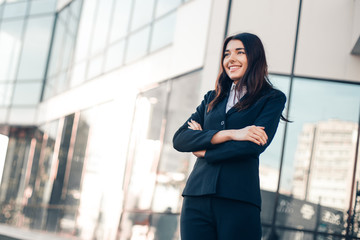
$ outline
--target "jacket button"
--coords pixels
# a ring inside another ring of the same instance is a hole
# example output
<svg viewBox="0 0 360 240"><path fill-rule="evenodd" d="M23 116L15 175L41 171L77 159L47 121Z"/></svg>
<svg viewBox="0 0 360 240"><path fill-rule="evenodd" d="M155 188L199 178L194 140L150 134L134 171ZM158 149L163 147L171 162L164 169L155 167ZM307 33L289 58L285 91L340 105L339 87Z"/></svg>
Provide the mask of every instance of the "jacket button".
<svg viewBox="0 0 360 240"><path fill-rule="evenodd" d="M221 121L221 125L224 125L225 122L223 121Z"/></svg>

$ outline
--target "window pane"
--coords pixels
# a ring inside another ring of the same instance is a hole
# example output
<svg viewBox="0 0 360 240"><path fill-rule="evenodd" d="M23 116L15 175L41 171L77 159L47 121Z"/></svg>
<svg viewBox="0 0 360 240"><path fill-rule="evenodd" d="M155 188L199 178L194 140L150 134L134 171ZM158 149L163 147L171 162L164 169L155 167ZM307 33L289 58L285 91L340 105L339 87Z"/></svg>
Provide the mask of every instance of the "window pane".
<svg viewBox="0 0 360 240"><path fill-rule="evenodd" d="M13 93L13 84L11 83L0 83L0 107L7 106L10 104L12 95Z"/></svg>
<svg viewBox="0 0 360 240"><path fill-rule="evenodd" d="M150 29L149 27L146 28L134 34L129 37L126 55L126 63L130 62L141 57L146 55L148 46L148 44Z"/></svg>
<svg viewBox="0 0 360 240"><path fill-rule="evenodd" d="M170 11L175 9L181 4L181 0L159 0L157 1L156 12L156 17L158 17L164 14L165 14Z"/></svg>
<svg viewBox="0 0 360 240"><path fill-rule="evenodd" d="M68 69L71 63L72 56L74 47L75 41L74 37L67 33L65 39L64 45L62 47L62 62L61 71L64 71Z"/></svg>
<svg viewBox="0 0 360 240"><path fill-rule="evenodd" d="M79 63L74 66L72 70L71 81L70 83L71 87L78 85L84 81L85 80L86 62L87 61L82 61L84 62Z"/></svg>
<svg viewBox="0 0 360 240"><path fill-rule="evenodd" d="M4 18L20 17L25 15L27 10L28 2L26 1L27 2L11 3L13 4L7 3L4 7L3 18L6 19Z"/></svg>
<svg viewBox="0 0 360 240"><path fill-rule="evenodd" d="M56 0L32 0L31 3L30 11L30 15L36 14L51 13L55 12L56 6Z"/></svg>
<svg viewBox="0 0 360 240"><path fill-rule="evenodd" d="M344 228L344 220L349 205L351 190L353 169L355 158L356 139L358 130L360 91L359 85L301 79L294 79L291 101L290 117L294 122L289 124L286 139L286 145L281 179L280 194L289 196L291 204L284 202L284 206L290 206L294 203L298 204L300 213L293 212L287 218L297 215L302 216L302 223L285 220L283 224L287 225L306 226L312 220L311 228L317 228L315 217L324 213L322 220L325 224L333 226L325 231L341 233ZM316 214L317 208L321 206L320 213Z"/></svg>
<svg viewBox="0 0 360 240"><path fill-rule="evenodd" d="M280 161L283 144L283 139L285 124L283 121L280 121L277 131L273 140L270 145L262 155L261 153L260 160L259 172L260 178L260 183L262 199L262 208L261 215L262 223L266 223L271 224L273 219L274 210L276 194L277 187L279 179L279 175ZM276 88L284 92L288 99L288 95L290 83L290 77L274 76L270 76L270 79L274 86ZM286 108L283 112L284 117L285 116Z"/></svg>
<svg viewBox="0 0 360 240"><path fill-rule="evenodd" d="M13 100L13 105L35 105L39 102L42 86L42 82L30 83L22 83L18 82L15 87L14 95Z"/></svg>
<svg viewBox="0 0 360 240"><path fill-rule="evenodd" d="M140 95L137 100L132 132L130 152L129 156L134 156L127 161L131 162L131 172L128 173L131 178L128 187L126 203L125 209L131 210L134 209L147 210L151 208L153 193L155 189L157 168L159 161L159 155L161 150L162 128L164 128L167 97L167 84L163 84L158 87L150 90Z"/></svg>
<svg viewBox="0 0 360 240"><path fill-rule="evenodd" d="M107 71L118 67L122 65L123 61L124 53L125 41L123 40L113 45L108 49L107 54L105 66L105 71Z"/></svg>
<svg viewBox="0 0 360 240"><path fill-rule="evenodd" d="M65 33L65 26L63 22L61 21L57 21L55 31L54 39L53 44L51 50L51 54L49 62L48 70L47 75L51 77L58 73L60 70L61 62L62 58L61 58L63 46L64 45Z"/></svg>
<svg viewBox="0 0 360 240"><path fill-rule="evenodd" d="M195 159L191 153L182 153L174 150L172 142L172 139L175 132L194 111L199 103L198 100L198 90L200 86L201 72L197 72L172 81L170 96L168 102L168 106L166 118L166 126L161 156L158 170L156 190L154 196L152 210L162 212L171 210L174 213L179 213L181 208L182 200L181 194L185 185L188 176L193 166Z"/></svg>
<svg viewBox="0 0 360 240"><path fill-rule="evenodd" d="M82 4L82 0L73 0L70 6L70 9L73 16L79 18L80 16Z"/></svg>
<svg viewBox="0 0 360 240"><path fill-rule="evenodd" d="M91 60L90 60L89 64L88 71L87 79L90 79L95 77L101 74L102 72L103 59L104 59L103 55L96 57Z"/></svg>
<svg viewBox="0 0 360 240"><path fill-rule="evenodd" d="M165 46L169 44L173 41L175 27L176 21L176 13L174 13L161 19L155 22L154 25L151 42L151 51L153 51Z"/></svg>
<svg viewBox="0 0 360 240"><path fill-rule="evenodd" d="M19 60L22 43L21 38L21 34L24 22L21 18L21 20L9 21L3 21L1 25L0 32L0 67L1 65L0 72L0 82L5 81L14 81Z"/></svg>
<svg viewBox="0 0 360 240"><path fill-rule="evenodd" d="M110 23L111 9L113 4L113 0L102 0L98 2L96 20L94 28L92 43L91 55L92 55L102 50L105 46L108 34Z"/></svg>
<svg viewBox="0 0 360 240"><path fill-rule="evenodd" d="M75 62L78 62L88 57L89 44L90 44L91 39L91 35L94 23L94 19L95 19L94 15L96 8L96 0L88 0L84 2L80 25L77 40L75 58Z"/></svg>
<svg viewBox="0 0 360 240"><path fill-rule="evenodd" d="M128 27L131 10L132 0L125 0L121 1L116 1L115 4L115 9L113 14L112 25L110 35L110 41L111 43L125 36L128 30Z"/></svg>
<svg viewBox="0 0 360 240"><path fill-rule="evenodd" d="M28 21L23 50L21 57L19 70L18 79L42 79L44 76L44 72L47 59L48 55L50 39L53 26L53 16L47 16L45 17L30 18Z"/></svg>
<svg viewBox="0 0 360 240"><path fill-rule="evenodd" d="M136 0L135 3L134 10L132 18L131 27L131 31L132 31L152 21L153 10L154 6L154 0Z"/></svg>

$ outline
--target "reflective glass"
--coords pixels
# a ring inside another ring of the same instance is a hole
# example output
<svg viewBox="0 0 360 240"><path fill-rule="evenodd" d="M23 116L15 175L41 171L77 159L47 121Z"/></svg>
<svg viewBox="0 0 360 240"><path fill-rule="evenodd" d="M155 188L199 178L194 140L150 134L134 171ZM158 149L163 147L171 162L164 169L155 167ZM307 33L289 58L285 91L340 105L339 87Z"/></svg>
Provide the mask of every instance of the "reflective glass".
<svg viewBox="0 0 360 240"><path fill-rule="evenodd" d="M111 9L113 6L113 0L102 0L98 2L97 8L96 21L94 27L91 52L91 56L105 48L105 46L110 26Z"/></svg>
<svg viewBox="0 0 360 240"><path fill-rule="evenodd" d="M283 143L285 124L283 121L280 121L277 131L270 145L266 150L260 157L260 164L259 168L260 182L262 201L262 206L261 217L262 223L266 223L270 224L272 223L275 206L276 192L278 184L279 178L280 161ZM286 77L271 75L270 80L276 89L280 90L289 98L288 94L290 85L290 78ZM282 114L285 116L287 111L286 106Z"/></svg>
<svg viewBox="0 0 360 240"><path fill-rule="evenodd" d="M75 41L74 37L68 33L67 32L62 48L62 60L61 71L64 71L68 69L71 63Z"/></svg>
<svg viewBox="0 0 360 240"><path fill-rule="evenodd" d="M136 0L132 17L131 26L131 31L135 30L142 26L146 25L152 21L154 5L154 0Z"/></svg>
<svg viewBox="0 0 360 240"><path fill-rule="evenodd" d="M82 3L82 0L73 0L70 6L70 8L72 15L76 17L77 18L81 17L80 16Z"/></svg>
<svg viewBox="0 0 360 240"><path fill-rule="evenodd" d="M84 62L78 63L72 68L72 69L70 85L71 87L76 86L83 82L85 79L86 65L86 61L82 61Z"/></svg>
<svg viewBox="0 0 360 240"><path fill-rule="evenodd" d="M19 68L18 79L42 79L44 75L45 68L48 55L49 47L53 25L54 16L46 16L44 17L29 18L25 35L25 38Z"/></svg>
<svg viewBox="0 0 360 240"><path fill-rule="evenodd" d="M76 36L79 24L79 19L75 17L71 16L70 15L69 21L67 27L68 25L68 32L75 37Z"/></svg>
<svg viewBox="0 0 360 240"><path fill-rule="evenodd" d="M101 74L102 72L102 68L104 56L102 55L100 56L94 57L94 58L90 60L89 64L88 69L87 79L91 79Z"/></svg>
<svg viewBox="0 0 360 240"><path fill-rule="evenodd" d="M131 159L127 160L131 163L131 172L127 172L131 177L128 185L128 189L126 193L125 208L130 210L135 209L142 210L146 210L151 208L153 196L155 190L159 160L159 155L161 151L162 144L161 140L163 137L165 125L165 118L167 98L167 84L165 83L156 88L150 90L144 93L139 95L136 103L136 107L132 129L130 152ZM163 202L172 197L163 199ZM172 208L174 203L169 203ZM179 198L178 193L174 197ZM166 210L167 206L161 211Z"/></svg>
<svg viewBox="0 0 360 240"><path fill-rule="evenodd" d="M108 48L105 65L105 71L109 71L110 70L118 67L122 65L123 63L124 54L125 40L123 40L119 42L115 44L114 44Z"/></svg>
<svg viewBox="0 0 360 240"><path fill-rule="evenodd" d="M2 122L6 122L8 117L8 108L4 108L0 107L0 121ZM4 145L2 145L3 149L4 147ZM0 148L1 150L1 147Z"/></svg>
<svg viewBox="0 0 360 240"><path fill-rule="evenodd" d="M110 34L110 43L111 43L125 36L128 30L129 20L131 12L131 4L134 1L130 0L124 0L122 1L115 1L115 8L114 10L112 22Z"/></svg>
<svg viewBox="0 0 360 240"><path fill-rule="evenodd" d="M8 18L17 17L21 17L26 15L27 8L28 6L28 2L26 1L27 2L12 3L8 3L4 6L3 17L4 19Z"/></svg>
<svg viewBox="0 0 360 240"><path fill-rule="evenodd" d="M49 80L53 80L53 78L48 78L46 82L46 86L45 84L43 99L41 100L46 100L51 97L54 96L55 92L55 90L52 83L49 83Z"/></svg>
<svg viewBox="0 0 360 240"><path fill-rule="evenodd" d="M144 29L143 29L138 32L135 33L129 37L126 54L126 63L130 62L146 55L147 53L149 38L150 28L148 27Z"/></svg>
<svg viewBox="0 0 360 240"><path fill-rule="evenodd" d="M149 213L139 212L127 212L123 214L122 222L122 226L121 229L125 229L124 230L120 232L120 239L146 239L150 230L150 215Z"/></svg>
<svg viewBox="0 0 360 240"><path fill-rule="evenodd" d="M62 92L68 88L68 80L67 82L68 71L64 71L60 72L54 80L55 80L54 87L55 85L55 93L57 94Z"/></svg>
<svg viewBox="0 0 360 240"><path fill-rule="evenodd" d="M197 72L192 74L173 80L171 84L171 90L168 105L166 119L166 126L163 144L158 171L156 188L154 194L152 208L153 211L161 212L170 211L174 213L179 213L181 208L182 200L181 194L185 185L188 176L193 166L195 159L191 153L183 153L173 150L172 140L173 136L176 131L196 108L199 103L198 100L198 90L200 86L201 72Z"/></svg>
<svg viewBox="0 0 360 240"><path fill-rule="evenodd" d="M331 82L316 81L309 79L294 79L290 110L290 119L295 122L288 124L285 147L284 160L280 185L280 196L284 199L279 202L278 210L283 216L277 220L277 224L283 224L297 227L301 226L306 229L325 228L324 232L330 232L340 233L344 230L346 217L350 199L353 169L355 158L356 140L358 132L359 107L360 99L360 85Z"/></svg>
<svg viewBox="0 0 360 240"><path fill-rule="evenodd" d="M154 25L152 34L151 45L150 51L153 51L172 43L174 35L176 20L176 13L173 13L155 22Z"/></svg>
<svg viewBox="0 0 360 240"><path fill-rule="evenodd" d="M10 104L12 95L13 95L13 86L15 86L11 83L0 83L0 106L2 107L11 105Z"/></svg>
<svg viewBox="0 0 360 240"><path fill-rule="evenodd" d="M70 8L68 7L63 8L61 11L60 11L58 16L58 20L60 20L65 24L67 25L69 17L70 17Z"/></svg>
<svg viewBox="0 0 360 240"><path fill-rule="evenodd" d="M79 27L79 32L78 32L75 56L75 62L78 62L88 57L89 45L91 41L91 36L95 18L94 15L96 8L96 0L88 0L84 2L83 7L81 19Z"/></svg>
<svg viewBox="0 0 360 240"><path fill-rule="evenodd" d="M181 0L159 0L157 1L156 12L156 17L158 17L169 12L170 11L175 9L181 4Z"/></svg>
<svg viewBox="0 0 360 240"><path fill-rule="evenodd" d="M31 3L30 11L30 15L38 14L51 13L55 12L56 8L56 0L32 0Z"/></svg>
<svg viewBox="0 0 360 240"><path fill-rule="evenodd" d="M62 58L61 58L63 51L63 43L64 45L66 27L62 21L57 21L55 29L53 44L51 49L51 53L49 62L48 71L47 73L48 77L52 77L60 71L61 62Z"/></svg>
<svg viewBox="0 0 360 240"><path fill-rule="evenodd" d="M24 82L17 82L15 88L14 92L14 96L12 102L13 105L36 105L39 101L42 88L42 82L28 82L30 83Z"/></svg>
<svg viewBox="0 0 360 240"><path fill-rule="evenodd" d="M0 82L7 81L14 81L15 79L18 64L20 57L20 53L22 45L21 35L24 23L23 19L18 20L10 21L3 21L1 25L0 32L0 67L1 65L0 72Z"/></svg>
<svg viewBox="0 0 360 240"><path fill-rule="evenodd" d="M122 108L122 111L117 111L121 106L115 102L111 102L95 108L90 109L81 113L79 123L79 129L74 152L74 156L73 161L82 161L82 157L86 153L85 163L83 167L81 189L81 195L75 191L74 198L78 195L80 198L80 205L77 211L77 224L79 231L79 239L97 239L119 239L115 237L118 228L119 218L121 211L123 198L122 189L124 174L125 160L129 130L128 126L131 120L130 116L132 111L132 106L127 109ZM103 227L97 228L100 223ZM95 89L92 94L97 91ZM127 93L122 94L127 96ZM88 127L90 132L87 132Z"/></svg>

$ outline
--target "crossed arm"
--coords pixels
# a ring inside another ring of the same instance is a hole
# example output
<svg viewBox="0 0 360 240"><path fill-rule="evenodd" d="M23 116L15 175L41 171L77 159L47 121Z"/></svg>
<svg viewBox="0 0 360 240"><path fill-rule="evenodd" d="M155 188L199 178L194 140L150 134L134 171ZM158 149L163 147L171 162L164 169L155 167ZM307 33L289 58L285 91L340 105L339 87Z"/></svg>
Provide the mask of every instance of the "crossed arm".
<svg viewBox="0 0 360 240"><path fill-rule="evenodd" d="M205 161L214 163L223 161L228 159L239 158L251 155L255 156L261 154L271 142L275 134L281 114L285 106L286 98L283 93L279 93L270 97L262 107L260 114L256 118L252 125L239 129L216 130L202 129L204 122L204 116L206 97L195 113L183 124L175 134L173 140L174 148L179 151L184 152L192 152L195 156L204 158Z"/></svg>
<svg viewBox="0 0 360 240"><path fill-rule="evenodd" d="M265 131L265 127L252 125L241 129L222 130L213 135L211 139L211 144L218 144L223 143L229 141L249 141L262 146L266 144L268 137ZM193 120L188 122L188 128L194 130L202 131L202 128L200 124ZM197 157L204 157L207 150L199 150L192 153Z"/></svg>

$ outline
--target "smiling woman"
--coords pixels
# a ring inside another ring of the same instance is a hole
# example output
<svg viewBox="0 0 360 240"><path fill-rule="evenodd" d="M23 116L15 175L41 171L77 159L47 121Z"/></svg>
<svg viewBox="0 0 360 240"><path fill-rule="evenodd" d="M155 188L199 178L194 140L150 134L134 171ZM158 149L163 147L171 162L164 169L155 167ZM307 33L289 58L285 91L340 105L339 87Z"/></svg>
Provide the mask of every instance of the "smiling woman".
<svg viewBox="0 0 360 240"><path fill-rule="evenodd" d="M203 239L212 240L245 239L260 240L262 233L260 219L261 199L259 181L259 156L270 144L275 134L280 118L286 120L282 115L286 99L284 93L273 88L268 78L267 65L264 48L259 38L255 35L248 33L243 33L226 38L224 43L220 69L214 90L208 92L201 103L187 121L178 129L173 138L174 148L182 152L191 152L198 158L189 177L183 193L184 199L181 215L181 240L188 240Z"/></svg>

